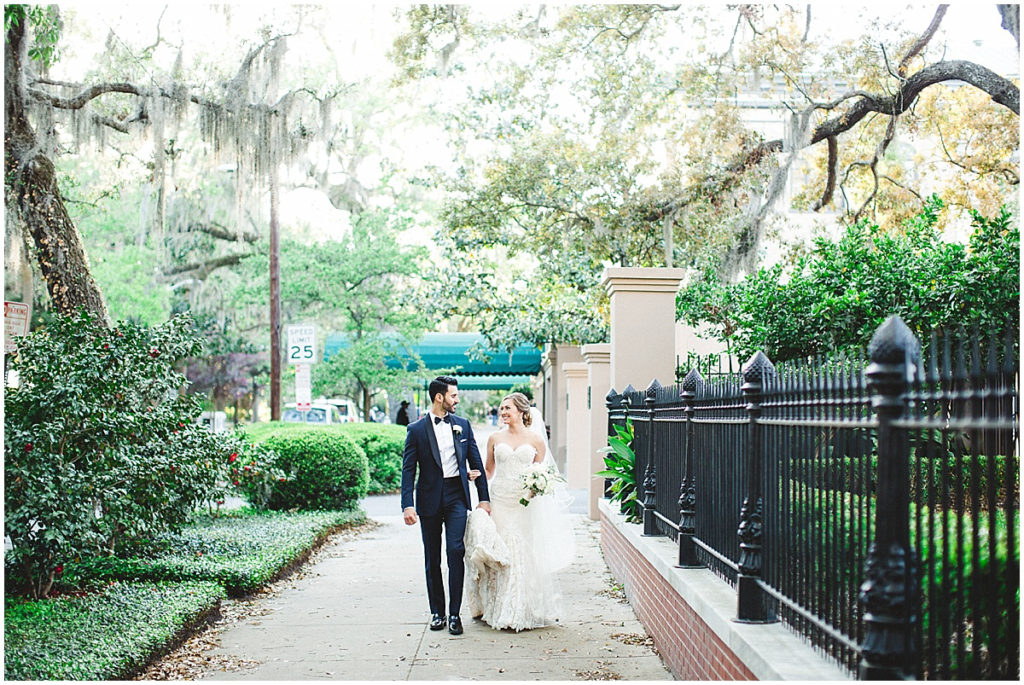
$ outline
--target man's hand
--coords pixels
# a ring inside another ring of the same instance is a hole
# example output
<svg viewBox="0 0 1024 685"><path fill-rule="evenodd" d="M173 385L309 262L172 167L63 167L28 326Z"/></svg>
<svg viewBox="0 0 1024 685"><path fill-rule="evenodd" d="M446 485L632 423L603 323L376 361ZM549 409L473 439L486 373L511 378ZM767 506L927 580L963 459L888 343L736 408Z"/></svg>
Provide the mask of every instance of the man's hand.
<svg viewBox="0 0 1024 685"><path fill-rule="evenodd" d="M407 525L413 525L417 523L418 519L415 508L411 507L408 507L403 510L404 520Z"/></svg>
<svg viewBox="0 0 1024 685"><path fill-rule="evenodd" d="M481 475L481 471L476 469L470 469L467 473L469 481L472 481Z"/></svg>
<svg viewBox="0 0 1024 685"><path fill-rule="evenodd" d="M483 501L478 503L477 508L485 510L489 515L491 512L491 508L489 502Z"/></svg>

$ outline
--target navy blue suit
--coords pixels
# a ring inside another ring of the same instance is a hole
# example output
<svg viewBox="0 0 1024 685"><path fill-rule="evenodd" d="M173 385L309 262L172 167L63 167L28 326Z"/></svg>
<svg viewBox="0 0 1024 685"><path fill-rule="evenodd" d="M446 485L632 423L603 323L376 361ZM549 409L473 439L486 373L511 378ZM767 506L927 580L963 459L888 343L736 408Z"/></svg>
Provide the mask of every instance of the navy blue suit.
<svg viewBox="0 0 1024 685"><path fill-rule="evenodd" d="M432 614L445 615L445 599L441 571L441 537L444 532L449 575L448 615L459 615L464 577L464 536L468 511L471 505L468 469L478 469L482 474L474 480L480 501L489 501L483 463L469 421L449 413L459 471L459 478L444 479L440 455L433 426L433 416L429 412L408 426L403 458L401 489L401 505L403 509L414 506L420 521L424 550L428 598Z"/></svg>

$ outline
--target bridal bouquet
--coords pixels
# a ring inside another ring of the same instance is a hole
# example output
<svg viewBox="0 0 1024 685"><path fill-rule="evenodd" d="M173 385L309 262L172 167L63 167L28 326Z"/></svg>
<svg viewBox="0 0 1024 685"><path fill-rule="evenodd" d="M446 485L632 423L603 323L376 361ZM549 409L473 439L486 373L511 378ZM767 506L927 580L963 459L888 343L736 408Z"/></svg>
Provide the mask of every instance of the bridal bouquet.
<svg viewBox="0 0 1024 685"><path fill-rule="evenodd" d="M524 494L519 501L523 506L528 506L532 498L539 495L544 495L552 492L557 482L565 482L564 478L556 472L554 466L544 466L538 463L534 463L527 467L521 476Z"/></svg>

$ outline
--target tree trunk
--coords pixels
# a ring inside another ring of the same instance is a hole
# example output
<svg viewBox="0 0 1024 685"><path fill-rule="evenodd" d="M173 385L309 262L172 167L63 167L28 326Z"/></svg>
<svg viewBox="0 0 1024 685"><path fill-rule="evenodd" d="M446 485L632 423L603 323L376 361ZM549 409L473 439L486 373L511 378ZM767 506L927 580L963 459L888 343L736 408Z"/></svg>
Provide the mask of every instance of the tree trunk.
<svg viewBox="0 0 1024 685"><path fill-rule="evenodd" d="M363 415L364 421L371 422L370 408L371 410L372 398L371 389L368 385L360 384L363 398Z"/></svg>
<svg viewBox="0 0 1024 685"><path fill-rule="evenodd" d="M25 84L23 65L27 58L26 29L27 17L8 29L5 51L5 176L6 203L14 206L32 238L42 275L45 280L54 310L64 314L74 314L81 308L105 322L107 315L101 293L91 275L84 249L75 226L68 214L60 194L54 165L39 147L35 132L29 122L25 110Z"/></svg>

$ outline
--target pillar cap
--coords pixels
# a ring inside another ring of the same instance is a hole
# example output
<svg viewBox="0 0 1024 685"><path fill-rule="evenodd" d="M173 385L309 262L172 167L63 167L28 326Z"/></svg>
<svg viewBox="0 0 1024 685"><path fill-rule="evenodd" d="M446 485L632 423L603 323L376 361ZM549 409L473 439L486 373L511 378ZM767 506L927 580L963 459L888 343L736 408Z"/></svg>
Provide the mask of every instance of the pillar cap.
<svg viewBox="0 0 1024 685"><path fill-rule="evenodd" d="M681 268L651 267L606 267L602 274L601 284L605 288L609 295L619 292L677 293L687 271Z"/></svg>
<svg viewBox="0 0 1024 685"><path fill-rule="evenodd" d="M588 373L588 364L581 362L566 362L561 365L562 372L568 377L586 377Z"/></svg>

